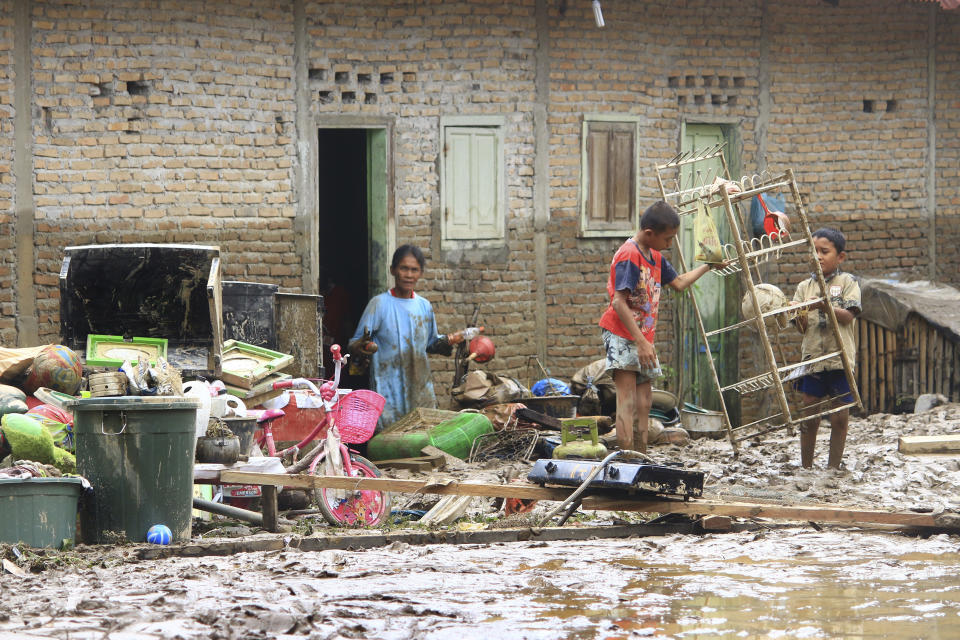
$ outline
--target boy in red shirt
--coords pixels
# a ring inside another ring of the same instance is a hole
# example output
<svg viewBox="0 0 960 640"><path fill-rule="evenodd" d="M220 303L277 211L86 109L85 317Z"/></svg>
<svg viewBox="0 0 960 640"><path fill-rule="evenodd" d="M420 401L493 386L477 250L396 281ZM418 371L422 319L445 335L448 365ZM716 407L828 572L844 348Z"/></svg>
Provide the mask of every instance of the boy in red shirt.
<svg viewBox="0 0 960 640"><path fill-rule="evenodd" d="M606 368L612 371L617 393L616 430L618 444L621 449L635 449L645 453L647 448L649 414L652 398L652 379L663 376L654 345L654 336L662 284L683 291L712 268L721 268L723 264L704 264L679 276L660 252L670 247L679 230L680 220L675 210L664 201L659 201L646 209L641 218L640 231L618 249L612 260L607 287L611 302L599 321L606 352Z"/></svg>

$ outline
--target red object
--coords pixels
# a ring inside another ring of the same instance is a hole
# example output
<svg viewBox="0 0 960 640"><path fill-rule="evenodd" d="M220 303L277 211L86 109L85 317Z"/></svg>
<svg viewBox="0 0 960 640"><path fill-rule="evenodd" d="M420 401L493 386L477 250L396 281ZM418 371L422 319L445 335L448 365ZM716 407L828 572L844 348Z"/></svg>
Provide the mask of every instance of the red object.
<svg viewBox="0 0 960 640"><path fill-rule="evenodd" d="M355 390L342 397L334 411L334 419L340 432L341 441L348 444L357 444L368 441L374 434L376 425L385 404L385 398L375 392L367 390ZM307 391L291 392L290 402L282 409L283 415L272 420L271 425L274 439L276 443L299 442L308 436L325 417L325 411L322 407L310 408L297 406L297 393L316 395ZM262 437L262 429L258 429L255 433L256 438ZM324 430L318 437L326 435Z"/></svg>
<svg viewBox="0 0 960 640"><path fill-rule="evenodd" d="M477 363L484 363L489 361L495 356L495 346L492 340L486 336L480 335L471 340L469 347L470 354L476 354L475 359Z"/></svg>
<svg viewBox="0 0 960 640"><path fill-rule="evenodd" d="M350 392L341 399L335 411L335 423L339 430L341 441L348 444L359 444L367 441L373 436L376 426L385 404L385 397L373 391L360 389Z"/></svg>
<svg viewBox="0 0 960 640"><path fill-rule="evenodd" d="M28 408L27 415L38 416L49 419L55 422L68 425L73 424L74 418L72 414L53 405L49 404L40 404Z"/></svg>
<svg viewBox="0 0 960 640"><path fill-rule="evenodd" d="M782 234L787 235L788 231L784 226L780 218L783 214L782 212L774 212L770 211L761 195L758 194L757 197L765 213L763 225L765 234L773 237Z"/></svg>
<svg viewBox="0 0 960 640"><path fill-rule="evenodd" d="M537 499L506 498L504 508L506 517L514 514L531 512L534 509L537 503Z"/></svg>

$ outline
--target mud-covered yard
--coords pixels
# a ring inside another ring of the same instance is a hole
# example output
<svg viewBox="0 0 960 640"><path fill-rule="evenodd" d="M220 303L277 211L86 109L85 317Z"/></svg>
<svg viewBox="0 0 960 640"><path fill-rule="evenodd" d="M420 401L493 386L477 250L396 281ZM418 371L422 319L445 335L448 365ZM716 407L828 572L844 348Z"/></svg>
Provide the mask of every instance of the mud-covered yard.
<svg viewBox="0 0 960 640"><path fill-rule="evenodd" d="M3 549L4 558L25 570L24 576L4 573L0 579L0 635L6 638L453 638L793 637L909 637L950 638L960 636L960 599L955 578L960 568L960 536L939 532L920 533L881 526L852 527L742 519L736 532L686 535L674 533L615 539L590 534L652 518L655 514L595 512L576 517L563 528L586 539L547 542L530 535L527 523L553 505L541 502L533 514L510 522L521 534L519 541L455 544L414 544L389 538L417 525L395 525L388 531L335 531L318 523L281 534L263 534L240 527L217 527L170 551L182 554L159 558L148 545L84 547L61 553ZM726 441L700 440L651 448L657 460L695 460L706 473L709 497L842 505L870 509L952 513L960 490L960 458L952 455L902 455L896 450L899 436L955 434L960 423L960 405L944 405L917 415L877 415L851 421L844 471L824 470L829 429L821 429L815 470L800 470L797 439L786 434L742 447L737 458ZM464 522L444 528L463 531L465 541L473 530L503 527L491 500L476 499ZM315 551L321 538L365 535L370 548ZM397 495L395 508L409 506ZM486 469L493 478L502 470Z"/></svg>

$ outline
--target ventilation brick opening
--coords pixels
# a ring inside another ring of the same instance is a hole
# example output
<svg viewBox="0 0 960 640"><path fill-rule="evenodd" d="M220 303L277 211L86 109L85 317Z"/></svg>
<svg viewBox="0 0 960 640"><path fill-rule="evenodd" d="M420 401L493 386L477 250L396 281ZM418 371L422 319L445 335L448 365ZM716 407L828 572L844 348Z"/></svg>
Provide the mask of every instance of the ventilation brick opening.
<svg viewBox="0 0 960 640"><path fill-rule="evenodd" d="M350 91L346 91L341 93L341 99L342 103L347 104L351 104L356 102L356 96L355 92Z"/></svg>
<svg viewBox="0 0 960 640"><path fill-rule="evenodd" d="M873 113L875 109L874 100L863 99L863 112L868 113Z"/></svg>
<svg viewBox="0 0 960 640"><path fill-rule="evenodd" d="M145 81L131 81L127 83L127 91L129 95L133 95L144 96L148 94L149 90L149 83Z"/></svg>
<svg viewBox="0 0 960 640"><path fill-rule="evenodd" d="M336 84L345 84L349 82L349 72L343 71L336 71L335 74L335 80Z"/></svg>
<svg viewBox="0 0 960 640"><path fill-rule="evenodd" d="M325 81L327 77L327 69L323 68L311 68L308 72L308 79L311 80L321 81Z"/></svg>

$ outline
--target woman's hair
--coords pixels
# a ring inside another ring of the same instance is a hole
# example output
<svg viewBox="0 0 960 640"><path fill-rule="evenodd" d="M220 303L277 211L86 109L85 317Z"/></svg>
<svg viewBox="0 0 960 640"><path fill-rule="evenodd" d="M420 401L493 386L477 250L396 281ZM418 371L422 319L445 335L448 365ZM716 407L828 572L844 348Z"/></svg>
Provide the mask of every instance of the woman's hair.
<svg viewBox="0 0 960 640"><path fill-rule="evenodd" d="M391 265L391 269L397 268L401 260L408 255L412 255L418 262L422 271L425 267L425 258L421 249L415 245L405 244L396 249L393 255Z"/></svg>

